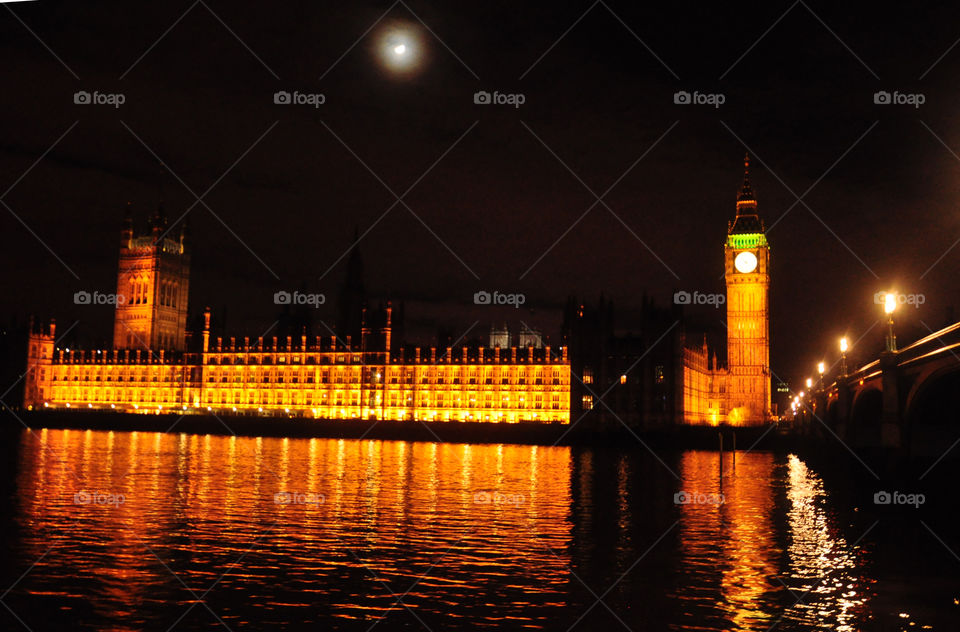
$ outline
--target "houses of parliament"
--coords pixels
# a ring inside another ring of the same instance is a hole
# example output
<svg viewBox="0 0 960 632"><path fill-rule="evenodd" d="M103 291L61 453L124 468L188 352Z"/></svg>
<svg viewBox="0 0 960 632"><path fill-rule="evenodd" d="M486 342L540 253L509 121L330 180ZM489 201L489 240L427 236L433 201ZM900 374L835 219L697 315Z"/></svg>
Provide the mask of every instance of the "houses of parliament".
<svg viewBox="0 0 960 632"><path fill-rule="evenodd" d="M724 244L727 305L727 364L723 367L708 345L688 345L682 306L659 308L644 298L638 335L617 335L611 302L603 298L591 305L571 298L565 307L560 345L554 348L538 337L525 336L519 348L507 331L492 330L489 342L459 346L414 347L398 339L395 309L390 303L372 308L362 294L362 265L356 243L350 252L336 333L328 336L234 337L212 336L210 309L204 310L202 331L187 331L191 241L185 226L175 232L158 210L146 231L136 231L129 206L120 232L118 277L112 348L104 349L60 348L54 321L29 329L23 406L29 409L79 409L149 413L286 416L309 418L442 421L620 424L643 429L673 424L752 425L771 421L768 321L769 250L745 163L744 180Z"/></svg>

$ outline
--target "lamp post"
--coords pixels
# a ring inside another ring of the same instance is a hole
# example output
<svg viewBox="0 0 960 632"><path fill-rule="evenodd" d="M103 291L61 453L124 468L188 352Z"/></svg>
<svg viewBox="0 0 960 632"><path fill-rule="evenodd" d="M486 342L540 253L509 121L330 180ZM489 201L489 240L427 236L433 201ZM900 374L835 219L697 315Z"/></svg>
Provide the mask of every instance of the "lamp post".
<svg viewBox="0 0 960 632"><path fill-rule="evenodd" d="M819 387L822 392L823 389L823 377L825 370L825 363L822 361L817 364L817 369L819 377Z"/></svg>
<svg viewBox="0 0 960 632"><path fill-rule="evenodd" d="M846 337L842 337L839 342L840 349L841 353L841 365L840 372L841 376L845 377L847 373L846 358L846 353L849 347L848 343L848 339Z"/></svg>
<svg viewBox="0 0 960 632"><path fill-rule="evenodd" d="M888 318L888 331L886 339L886 351L893 352L897 351L894 327L893 314L897 305L897 295L893 292L887 292L884 297L884 310Z"/></svg>
<svg viewBox="0 0 960 632"><path fill-rule="evenodd" d="M813 388L812 387L813 383L812 378L806 378L805 384L808 390ZM803 394L801 391L800 395L802 396Z"/></svg>

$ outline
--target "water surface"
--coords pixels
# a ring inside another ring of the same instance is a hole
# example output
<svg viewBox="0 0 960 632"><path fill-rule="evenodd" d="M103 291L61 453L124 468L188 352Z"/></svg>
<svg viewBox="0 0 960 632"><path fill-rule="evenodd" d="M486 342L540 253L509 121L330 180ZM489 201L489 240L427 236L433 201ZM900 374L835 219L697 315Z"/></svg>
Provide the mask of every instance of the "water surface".
<svg viewBox="0 0 960 632"><path fill-rule="evenodd" d="M41 430L23 433L5 452L11 460L10 511L4 523L4 582L14 586L3 599L6 628L141 630L259 629L284 626L317 629L469 629L796 630L923 629L941 617L957 584L941 580L936 603L907 587L878 592L877 533L870 520L848 520L815 473L797 456L742 452L725 456L723 477L716 452L691 451L670 455L561 447L442 444L347 440L242 438L177 434Z"/></svg>

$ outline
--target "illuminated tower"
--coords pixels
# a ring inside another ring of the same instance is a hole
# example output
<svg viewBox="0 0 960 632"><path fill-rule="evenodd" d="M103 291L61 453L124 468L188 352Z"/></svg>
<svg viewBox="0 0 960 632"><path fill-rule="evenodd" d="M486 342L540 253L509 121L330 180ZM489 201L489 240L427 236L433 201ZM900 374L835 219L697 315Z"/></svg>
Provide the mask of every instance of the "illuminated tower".
<svg viewBox="0 0 960 632"><path fill-rule="evenodd" d="M141 235L135 234L130 206L128 203L121 235L114 332L114 348L184 350L189 282L189 256L188 239L185 222L175 234L168 225L161 206L152 219L149 233Z"/></svg>
<svg viewBox="0 0 960 632"><path fill-rule="evenodd" d="M756 198L749 181L749 156L744 161L745 170L743 186L737 198L735 219L729 223L725 251L725 276L727 296L728 363L729 375L727 388L728 408L728 420L731 425L761 424L770 417L771 405L769 355L769 247L766 239L764 224L758 215Z"/></svg>

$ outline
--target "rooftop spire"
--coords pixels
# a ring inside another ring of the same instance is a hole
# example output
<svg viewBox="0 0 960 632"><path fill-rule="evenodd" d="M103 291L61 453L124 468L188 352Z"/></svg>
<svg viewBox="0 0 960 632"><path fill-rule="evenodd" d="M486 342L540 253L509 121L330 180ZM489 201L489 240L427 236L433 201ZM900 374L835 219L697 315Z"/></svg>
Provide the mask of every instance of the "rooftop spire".
<svg viewBox="0 0 960 632"><path fill-rule="evenodd" d="M742 188L737 198L737 206L739 211L742 202L747 202L752 203L752 207L756 205L756 200L749 178L749 166L750 162L748 152L744 158L744 176Z"/></svg>
<svg viewBox="0 0 960 632"><path fill-rule="evenodd" d="M728 234L761 233L765 232L763 223L758 214L756 198L749 179L749 153L744 156L744 174L742 187L737 197L735 220L729 224Z"/></svg>

